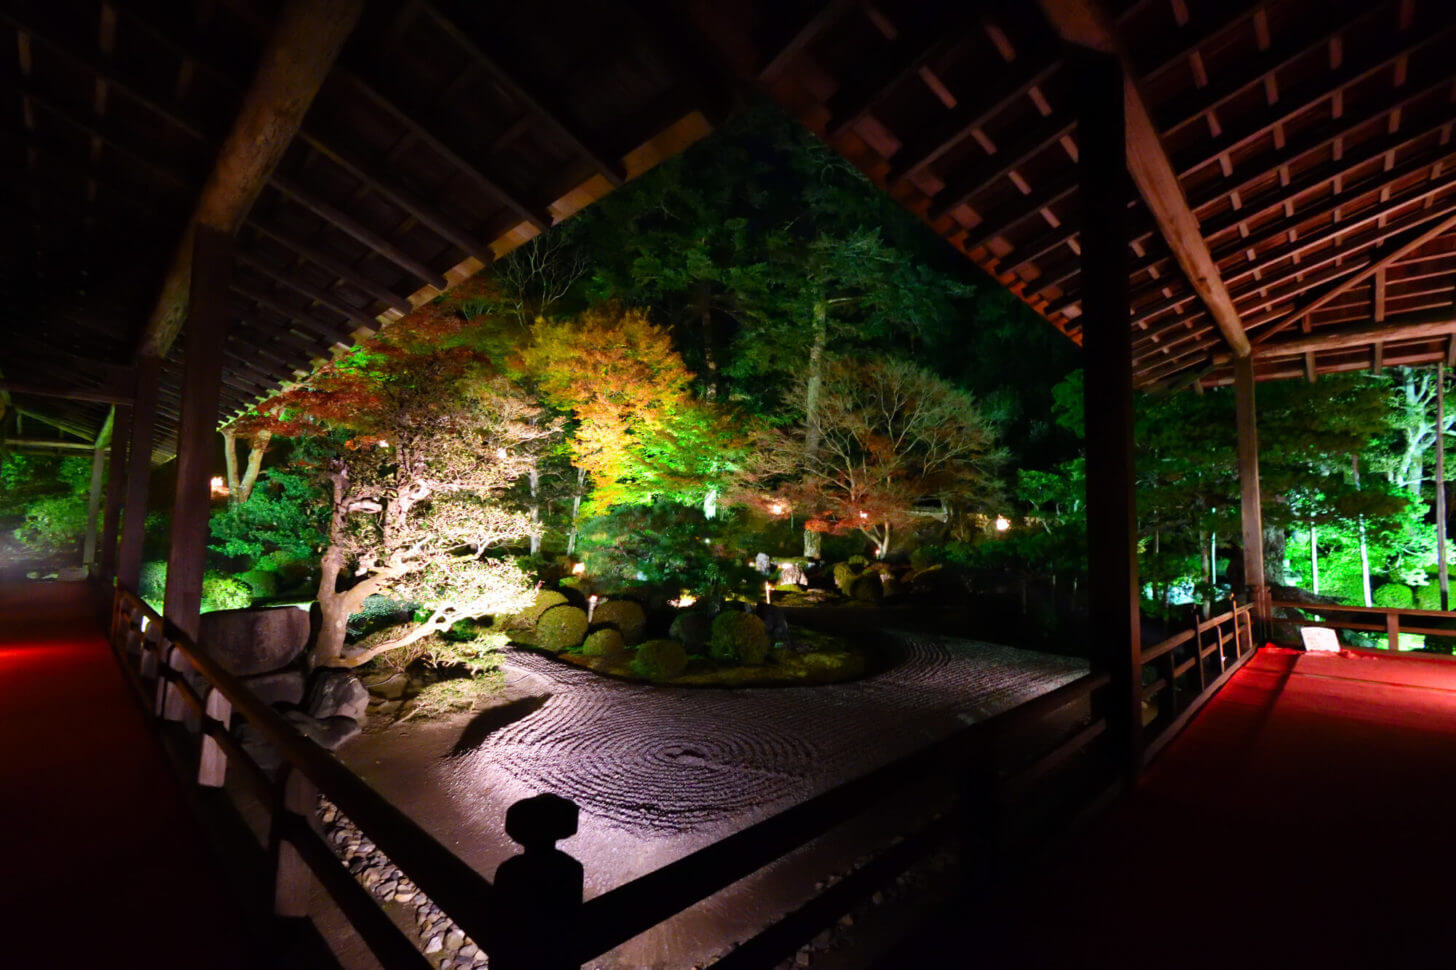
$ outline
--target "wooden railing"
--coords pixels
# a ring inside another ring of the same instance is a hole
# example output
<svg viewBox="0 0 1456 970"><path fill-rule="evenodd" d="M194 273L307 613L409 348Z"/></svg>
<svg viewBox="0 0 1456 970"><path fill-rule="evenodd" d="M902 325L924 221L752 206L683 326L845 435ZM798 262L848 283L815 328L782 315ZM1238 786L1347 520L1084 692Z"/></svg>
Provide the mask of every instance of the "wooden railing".
<svg viewBox="0 0 1456 970"><path fill-rule="evenodd" d="M1142 651L1141 662L1143 673L1142 699L1148 711L1144 718L1144 761L1154 758L1205 703L1255 651L1253 632L1252 607L1231 602L1228 612L1195 623L1194 627Z"/></svg>
<svg viewBox="0 0 1456 970"><path fill-rule="evenodd" d="M1091 673L1011 710L964 728L913 753L807 800L588 901L583 901L583 867L553 845L576 829L576 805L548 794L516 803L507 813L505 830L526 849L500 866L493 885L474 872L330 755L312 743L128 590L115 594L111 636L125 668L152 711L165 712L173 691L190 710L200 740L197 784L219 786L232 763L274 812L270 838L275 876L274 910L284 916L303 916L314 877L388 967L425 967L425 958L345 869L317 832L317 796L322 793L488 954L493 970L564 970L584 964L833 832L867 819L897 797L929 785L935 796L920 803L931 807L899 816L905 822L875 854L714 963L719 970L773 967L922 861L953 850L971 882L993 881L1012 852L1021 860L1047 849L1050 833L1063 832L1120 787L1118 743L1105 716L1108 675ZM1145 651L1142 664L1158 673L1143 695L1157 702L1158 716L1145 728L1150 758L1254 650L1248 607L1237 607ZM234 713L244 718L276 749L285 763L279 778L255 764L228 729ZM207 686L195 690L189 665Z"/></svg>
<svg viewBox="0 0 1456 970"><path fill-rule="evenodd" d="M1296 610L1326 618L1322 620L1275 618L1275 626L1286 624L1385 634L1385 649L1395 652L1399 650L1399 637L1401 633L1432 636L1456 637L1456 611L1447 611L1381 607L1371 607L1279 600L1271 602L1275 609ZM1327 618L1331 614L1352 616L1356 618L1332 620ZM1446 626L1432 626L1432 621L1445 621ZM1358 619L1362 617L1379 618L1375 621ZM1403 622L1407 617L1415 622Z"/></svg>

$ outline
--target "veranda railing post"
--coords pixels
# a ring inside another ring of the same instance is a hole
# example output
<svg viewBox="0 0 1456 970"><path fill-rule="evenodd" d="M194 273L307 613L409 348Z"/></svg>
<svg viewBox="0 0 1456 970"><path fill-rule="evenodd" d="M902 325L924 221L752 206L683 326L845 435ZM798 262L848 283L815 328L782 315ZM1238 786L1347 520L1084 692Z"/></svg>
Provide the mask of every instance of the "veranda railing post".
<svg viewBox="0 0 1456 970"><path fill-rule="evenodd" d="M1391 653L1399 653L1399 614L1393 610L1385 613L1387 640L1387 647Z"/></svg>
<svg viewBox="0 0 1456 970"><path fill-rule="evenodd" d="M514 803L507 811L505 827L507 833L524 851L499 865L495 879L497 907L492 915L491 937L484 943L492 970L579 970L579 926L585 873L581 863L555 847L555 843L576 833L579 813L576 804L557 795L543 794Z"/></svg>
<svg viewBox="0 0 1456 970"><path fill-rule="evenodd" d="M273 907L274 915L290 918L307 917L313 877L306 862L292 842L290 830L311 826L318 802L318 789L308 777L291 765L285 765L270 827L270 845L274 870Z"/></svg>
<svg viewBox="0 0 1456 970"><path fill-rule="evenodd" d="M232 713L232 704L224 694L214 687L208 692L206 700L206 715L202 723L201 747L197 783L205 787L221 787L226 781L227 757L222 748L209 732L215 723L223 732L228 729Z"/></svg>

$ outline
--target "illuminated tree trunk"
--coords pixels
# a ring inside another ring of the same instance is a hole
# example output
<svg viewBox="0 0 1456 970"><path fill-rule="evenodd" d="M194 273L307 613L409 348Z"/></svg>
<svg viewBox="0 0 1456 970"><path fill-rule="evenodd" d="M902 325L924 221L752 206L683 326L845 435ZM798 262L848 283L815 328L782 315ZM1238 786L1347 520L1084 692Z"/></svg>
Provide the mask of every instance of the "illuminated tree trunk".
<svg viewBox="0 0 1456 970"><path fill-rule="evenodd" d="M1373 601L1366 526L1363 514L1358 517L1359 552L1361 565L1363 600L1363 605L1367 607L1373 607ZM1360 477L1358 455L1352 459L1353 480L1357 493L1360 489Z"/></svg>
<svg viewBox="0 0 1456 970"><path fill-rule="evenodd" d="M711 284L703 280L695 285L693 292L693 309L700 326L705 372L704 397L709 400L717 399L719 375L713 336L711 298Z"/></svg>
<svg viewBox="0 0 1456 970"><path fill-rule="evenodd" d="M248 440L249 450L247 466L239 479L236 446L236 436L230 429L222 432L224 449L229 505L236 506L245 503L250 496L261 470L261 464L272 435L269 431L258 432Z"/></svg>
<svg viewBox="0 0 1456 970"><path fill-rule="evenodd" d="M1319 574L1319 566L1317 546L1317 528L1312 521L1309 526L1309 537L1312 585L1312 591L1315 595L1319 594L1320 587Z"/></svg>
<svg viewBox="0 0 1456 970"><path fill-rule="evenodd" d="M537 464L533 461L528 472L529 489L531 498L530 515L533 528L530 538L530 554L534 557L540 554L542 537L540 529L539 478L539 469Z"/></svg>
<svg viewBox="0 0 1456 970"><path fill-rule="evenodd" d="M236 435L230 430L225 429L221 432L224 443L224 453L229 507L238 504L237 493L239 489L237 456L236 451Z"/></svg>
<svg viewBox="0 0 1456 970"><path fill-rule="evenodd" d="M805 404L805 461L812 459L817 454L820 442L820 433L817 419L822 387L824 359L827 346L828 326L828 302L822 299L815 302L813 309L813 342L811 346ZM806 528L804 532L804 557L818 559L822 551L822 536Z"/></svg>
<svg viewBox="0 0 1456 970"><path fill-rule="evenodd" d="M578 468L577 486L573 496L571 522L566 551L568 556L573 555L579 536L579 514L584 492L586 471Z"/></svg>

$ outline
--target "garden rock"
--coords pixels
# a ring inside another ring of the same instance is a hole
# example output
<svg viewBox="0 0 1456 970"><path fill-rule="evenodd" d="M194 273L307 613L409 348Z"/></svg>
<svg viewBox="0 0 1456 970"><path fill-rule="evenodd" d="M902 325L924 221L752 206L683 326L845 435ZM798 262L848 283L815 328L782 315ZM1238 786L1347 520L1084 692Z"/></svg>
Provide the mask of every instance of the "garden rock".
<svg viewBox="0 0 1456 970"><path fill-rule="evenodd" d="M321 719L344 717L358 721L364 718L370 694L358 678L345 670L322 668L315 673L305 709L313 717Z"/></svg>
<svg viewBox="0 0 1456 970"><path fill-rule="evenodd" d="M691 652L699 652L706 646L711 635L712 619L710 615L701 611L685 611L678 614L673 620L669 630L670 638L680 642Z"/></svg>
<svg viewBox="0 0 1456 970"><path fill-rule="evenodd" d="M327 750L336 750L346 742L359 735L362 729L357 719L339 716L324 718L315 718L301 711L286 711L284 716L303 735Z"/></svg>
<svg viewBox="0 0 1456 970"><path fill-rule="evenodd" d="M243 684L267 705L299 705L305 696L306 681L303 671L295 669L287 669L243 678Z"/></svg>
<svg viewBox="0 0 1456 970"><path fill-rule="evenodd" d="M797 561L786 561L780 564L779 585L795 585L806 588L809 584L809 579L803 567Z"/></svg>
<svg viewBox="0 0 1456 970"><path fill-rule="evenodd" d="M228 673L243 677L275 671L287 666L301 654L308 642L310 631L309 613L294 607L230 610L205 613L200 616L198 642Z"/></svg>
<svg viewBox="0 0 1456 970"><path fill-rule="evenodd" d="M766 553L760 552L755 556L754 563L755 570L761 574L767 575L772 571L773 565L771 558Z"/></svg>
<svg viewBox="0 0 1456 970"><path fill-rule="evenodd" d="M791 641L787 616L781 608L765 603L760 603L755 608L755 613L762 622L771 643L776 644L785 644Z"/></svg>

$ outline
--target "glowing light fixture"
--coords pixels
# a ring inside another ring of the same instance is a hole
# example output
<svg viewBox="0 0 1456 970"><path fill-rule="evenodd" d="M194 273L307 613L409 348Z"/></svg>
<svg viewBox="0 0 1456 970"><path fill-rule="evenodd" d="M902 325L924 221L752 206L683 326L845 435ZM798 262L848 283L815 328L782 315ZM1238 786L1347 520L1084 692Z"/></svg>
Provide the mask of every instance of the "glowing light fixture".
<svg viewBox="0 0 1456 970"><path fill-rule="evenodd" d="M867 513L863 511L859 512L860 520L867 520L869 517Z"/></svg>
<svg viewBox="0 0 1456 970"><path fill-rule="evenodd" d="M775 502L770 507L770 513L776 516L782 515L786 508L780 503Z"/></svg>
<svg viewBox="0 0 1456 970"><path fill-rule="evenodd" d="M226 482L222 477L213 477L210 481L210 493L212 498L222 498L228 496L229 492Z"/></svg>
<svg viewBox="0 0 1456 970"><path fill-rule="evenodd" d="M598 596L594 594L588 597L588 606L587 615L588 623L591 623L595 608L598 602Z"/></svg>
<svg viewBox="0 0 1456 970"><path fill-rule="evenodd" d="M994 525L997 532L1005 532L1009 530L1011 526L1011 521L1004 516L997 516Z"/></svg>
<svg viewBox="0 0 1456 970"><path fill-rule="evenodd" d="M585 573L585 562L578 562L573 565L571 572L575 575L581 575Z"/></svg>
<svg viewBox="0 0 1456 970"><path fill-rule="evenodd" d="M766 581L764 584L764 588L765 604L771 604L772 586L771 582Z"/></svg>

